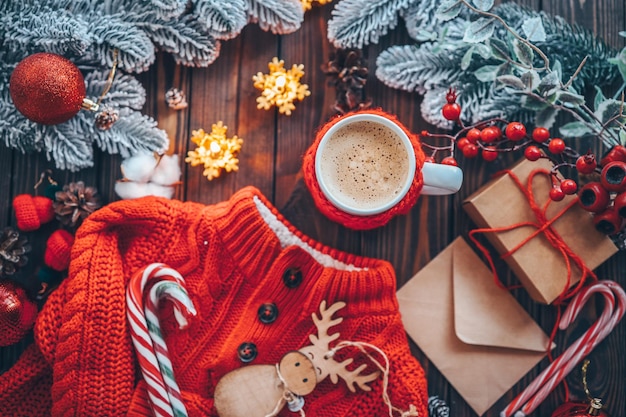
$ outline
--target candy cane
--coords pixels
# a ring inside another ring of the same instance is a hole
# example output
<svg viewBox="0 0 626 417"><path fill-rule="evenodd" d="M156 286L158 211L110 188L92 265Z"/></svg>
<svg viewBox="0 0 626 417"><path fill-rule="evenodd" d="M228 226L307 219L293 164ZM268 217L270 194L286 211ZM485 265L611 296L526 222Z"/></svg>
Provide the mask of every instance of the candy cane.
<svg viewBox="0 0 626 417"><path fill-rule="evenodd" d="M181 329L187 327L187 318L196 315L195 309L184 287L184 280L179 273L163 264L154 263L136 272L131 278L127 291L127 317L130 325L132 341L135 347L142 374L148 386L148 395L155 417L180 417L187 416L187 412L182 400L180 390L174 379L172 365L170 361L166 344L161 334L157 313L159 302L162 298L166 298L173 302L175 318ZM148 284L153 284L147 297L144 304L144 292Z"/></svg>
<svg viewBox="0 0 626 417"><path fill-rule="evenodd" d="M581 349L577 352L554 374L549 382L541 387L530 401L525 404L515 417L524 417L534 411L540 403L542 403L552 391L573 369L586 356L609 334L621 319L626 311L626 294L620 286L613 282L604 281L607 287L613 290L614 297L610 298L612 305L617 299L617 306L613 305L609 308L605 307L602 316L608 317L598 328L598 332L597 336ZM569 326L573 318L568 322L562 322L559 328L563 329ZM612 314L604 314L609 309L613 310ZM605 302L609 303L609 297ZM602 317L598 322L601 322Z"/></svg>
<svg viewBox="0 0 626 417"><path fill-rule="evenodd" d="M523 405L523 409L514 415L520 417L532 412L562 380L584 356L590 353L612 330L623 315L626 307L626 295L619 285L611 281L602 281L583 289L573 298L564 315L559 325L561 329L567 328L576 317L588 299L595 293L600 293L605 297L606 303L605 308L601 316L589 329L546 369L500 413L500 417L509 417ZM614 312L616 297L618 301L618 309Z"/></svg>
<svg viewBox="0 0 626 417"><path fill-rule="evenodd" d="M614 303L614 297L612 292L603 284L598 283L583 289L572 301L568 307L559 326L561 328L573 320L584 305L590 296L599 291L607 300L607 305L600 318L590 327L586 333L577 340L539 375L535 379L529 386L513 400L501 414L501 417L510 417L514 412L522 407L527 401L532 400L538 391L551 380L553 376L578 352L591 345L592 341L596 339L599 334L601 327L606 324L612 314L612 310ZM558 383L556 380L552 380L553 385L550 386L550 392ZM524 414L520 411L514 415L517 417ZM534 400L533 404L538 404Z"/></svg>

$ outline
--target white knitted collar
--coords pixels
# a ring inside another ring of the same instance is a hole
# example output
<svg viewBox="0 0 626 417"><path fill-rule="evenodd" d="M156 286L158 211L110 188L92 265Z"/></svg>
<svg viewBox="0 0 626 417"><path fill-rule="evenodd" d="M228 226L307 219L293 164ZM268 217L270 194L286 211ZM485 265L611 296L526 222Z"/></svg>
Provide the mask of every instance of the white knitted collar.
<svg viewBox="0 0 626 417"><path fill-rule="evenodd" d="M296 245L305 251L317 261L322 266L345 271L360 271L368 269L357 267L352 264L346 264L334 258L315 249L296 235L292 233L286 225L278 219L274 213L255 195L253 200L261 216L280 241L282 248L289 246Z"/></svg>

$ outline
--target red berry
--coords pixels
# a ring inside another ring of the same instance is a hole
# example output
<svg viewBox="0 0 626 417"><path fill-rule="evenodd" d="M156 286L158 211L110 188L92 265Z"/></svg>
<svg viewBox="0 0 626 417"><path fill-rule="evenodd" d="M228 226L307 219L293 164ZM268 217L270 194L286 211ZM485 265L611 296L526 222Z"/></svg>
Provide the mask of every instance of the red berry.
<svg viewBox="0 0 626 417"><path fill-rule="evenodd" d="M532 133L532 137L534 141L542 143L546 141L550 138L550 132L545 128L542 127L538 127L534 129Z"/></svg>
<svg viewBox="0 0 626 417"><path fill-rule="evenodd" d="M576 164L576 168L579 173L584 174L589 174L593 172L597 167L597 163L594 154L590 153L581 156L577 159Z"/></svg>
<svg viewBox="0 0 626 417"><path fill-rule="evenodd" d="M525 158L530 161L536 161L541 158L542 155L540 149L536 146L532 145L530 146L529 146L525 149L524 154Z"/></svg>
<svg viewBox="0 0 626 417"><path fill-rule="evenodd" d="M472 128L467 132L466 136L468 140L472 143L477 143L481 138L481 130L476 128Z"/></svg>
<svg viewBox="0 0 626 417"><path fill-rule="evenodd" d="M549 193L549 196L551 200L556 202L561 201L564 199L565 195L564 191L562 190L560 186L556 185L557 186L553 186Z"/></svg>
<svg viewBox="0 0 626 417"><path fill-rule="evenodd" d="M626 148L621 145L616 145L603 155L599 164L603 167L610 163L614 161L621 161L626 162Z"/></svg>
<svg viewBox="0 0 626 417"><path fill-rule="evenodd" d="M489 162L493 161L498 157L498 153L493 146L488 146L482 150L482 157L485 161Z"/></svg>
<svg viewBox="0 0 626 417"><path fill-rule="evenodd" d="M424 162L427 163L435 163L435 158L432 156L426 156Z"/></svg>
<svg viewBox="0 0 626 417"><path fill-rule="evenodd" d="M423 130L420 132L420 136L424 137L428 137L429 136L429 132L427 130Z"/></svg>
<svg viewBox="0 0 626 417"><path fill-rule="evenodd" d="M489 126L482 130L480 136L482 141L486 143L491 143L497 141L502 138L502 132L500 128L496 126Z"/></svg>
<svg viewBox="0 0 626 417"><path fill-rule="evenodd" d="M577 184L574 180L570 179L566 179L562 181L561 182L560 187L564 194L569 195L575 194L577 191Z"/></svg>
<svg viewBox="0 0 626 417"><path fill-rule="evenodd" d="M446 94L446 99L447 103L452 104L456 102L457 95L455 90L451 88L450 88Z"/></svg>
<svg viewBox="0 0 626 417"><path fill-rule="evenodd" d="M455 158L451 156L449 156L442 159L441 164L445 165L458 166L458 164Z"/></svg>
<svg viewBox="0 0 626 417"><path fill-rule="evenodd" d="M461 151L466 145L470 144L470 142L466 137L462 137L456 141L456 145Z"/></svg>
<svg viewBox="0 0 626 417"><path fill-rule="evenodd" d="M566 146L564 141L562 139L558 138L553 138L549 143L548 148L550 152L554 154L558 154L562 153L565 149Z"/></svg>
<svg viewBox="0 0 626 417"><path fill-rule="evenodd" d="M507 125L505 132L507 138L512 141L518 141L524 139L526 136L526 127L522 123L518 122L512 122Z"/></svg>
<svg viewBox="0 0 626 417"><path fill-rule="evenodd" d="M451 121L455 121L459 119L461 111L461 106L457 103L448 103L443 106L442 110L442 114L444 118Z"/></svg>
<svg viewBox="0 0 626 417"><path fill-rule="evenodd" d="M472 143L467 144L462 150L464 157L469 158L473 158L477 156L479 151L479 150L478 146Z"/></svg>

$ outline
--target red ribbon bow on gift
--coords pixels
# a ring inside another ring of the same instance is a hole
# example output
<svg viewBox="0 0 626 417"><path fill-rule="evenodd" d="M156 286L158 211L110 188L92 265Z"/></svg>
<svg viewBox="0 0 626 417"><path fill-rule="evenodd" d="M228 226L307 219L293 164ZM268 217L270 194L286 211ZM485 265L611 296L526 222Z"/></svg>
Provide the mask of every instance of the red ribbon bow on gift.
<svg viewBox="0 0 626 417"><path fill-rule="evenodd" d="M511 170L504 170L497 174L508 174L520 190L524 194L535 217L536 221L519 222L507 226L492 228L480 228L470 231L469 236L472 241L485 256L491 268L496 284L503 289L519 288L517 287L507 287L500 281L492 258L487 248L478 241L475 235L481 233L509 231L521 227L531 227L536 228L533 232L507 252L501 255L502 259L510 256L528 242L540 234L543 234L550 244L562 254L567 267L567 279L563 290L553 304L561 304L566 300L578 293L588 280L597 281L597 277L578 255L568 246L552 226L559 218L577 202L577 198L573 199L566 205L552 218L548 218L547 211L552 201L550 199L541 207L535 198L532 184L536 175L542 175L551 176L550 172L544 169L538 169L531 172L525 185L521 181ZM570 290L572 270L572 262L581 272L581 277L577 285Z"/></svg>

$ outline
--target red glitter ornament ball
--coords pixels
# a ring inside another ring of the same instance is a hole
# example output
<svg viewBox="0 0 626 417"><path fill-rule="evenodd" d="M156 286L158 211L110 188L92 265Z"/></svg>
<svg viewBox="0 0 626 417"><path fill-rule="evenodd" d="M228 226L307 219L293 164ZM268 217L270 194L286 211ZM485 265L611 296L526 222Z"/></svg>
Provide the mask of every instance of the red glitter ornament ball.
<svg viewBox="0 0 626 417"><path fill-rule="evenodd" d="M14 344L21 340L32 327L36 318L38 310L36 305L26 295L24 289L16 285L10 281L2 281L0 284L0 347Z"/></svg>
<svg viewBox="0 0 626 417"><path fill-rule="evenodd" d="M72 118L81 109L86 93L84 79L79 69L69 60L59 55L51 53L37 53L27 57L18 63L10 78L10 94L16 108L26 117L34 122L49 125L62 123Z"/></svg>
<svg viewBox="0 0 626 417"><path fill-rule="evenodd" d="M551 417L588 417L592 416L607 417L611 417L602 408L602 404L600 399L593 399L587 402L581 401L577 401L567 402L558 407L553 413Z"/></svg>

